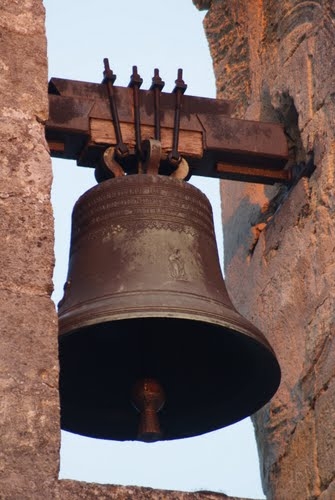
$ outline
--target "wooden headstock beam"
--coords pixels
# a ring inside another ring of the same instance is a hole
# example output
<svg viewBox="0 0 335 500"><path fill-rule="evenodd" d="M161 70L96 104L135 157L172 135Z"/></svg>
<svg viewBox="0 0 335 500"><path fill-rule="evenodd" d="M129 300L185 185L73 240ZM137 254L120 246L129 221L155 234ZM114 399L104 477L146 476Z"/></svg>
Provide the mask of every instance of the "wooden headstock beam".
<svg viewBox="0 0 335 500"><path fill-rule="evenodd" d="M183 95L180 121L179 144L179 152L189 163L191 175L231 179L271 184L278 182L289 182L290 178L288 170L284 168L288 160L288 149L286 137L282 125L244 120L231 117L234 107L230 101ZM46 137L49 145L51 156L76 160L78 165L94 168L101 160L104 150L108 147L117 145L106 86L107 85L53 78L49 81L49 118L46 124ZM123 140L127 144L130 154L135 154L135 137L133 95L132 88L114 86L114 92ZM163 154L167 156L172 148L175 98L173 93L160 93L160 114L161 142ZM154 105L153 92L149 90L139 90L141 129L142 140L154 137Z"/></svg>

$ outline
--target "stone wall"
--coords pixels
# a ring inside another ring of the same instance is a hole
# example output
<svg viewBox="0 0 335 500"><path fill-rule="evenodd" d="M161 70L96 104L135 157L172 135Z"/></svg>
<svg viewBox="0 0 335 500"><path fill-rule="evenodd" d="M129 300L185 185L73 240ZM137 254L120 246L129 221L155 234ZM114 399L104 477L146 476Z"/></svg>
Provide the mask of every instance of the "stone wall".
<svg viewBox="0 0 335 500"><path fill-rule="evenodd" d="M1 0L0 7L0 235L0 340L0 499L42 498L40 492L48 490L58 474L59 454L59 411L58 396L57 317L50 296L52 288L53 253L53 221L50 200L51 173L50 160L45 140L43 122L48 116L48 105L46 92L47 78L47 66L44 24L44 12L41 1L23 0Z"/></svg>
<svg viewBox="0 0 335 500"><path fill-rule="evenodd" d="M277 353L282 370L282 384L272 402L254 416L264 488L268 499L279 500L335 499L335 436L334 425L335 403L334 353L335 341L335 212L334 159L335 155L334 118L335 73L332 66L335 56L335 5L333 1L268 0L194 1L201 8L209 8L204 23L213 59L219 97L237 100L237 116L257 120L282 122L288 137L291 162L307 160L314 154L315 172L309 180L303 179L292 189L241 184L224 181L221 188L223 211L226 283L232 299L238 309L264 332Z"/></svg>

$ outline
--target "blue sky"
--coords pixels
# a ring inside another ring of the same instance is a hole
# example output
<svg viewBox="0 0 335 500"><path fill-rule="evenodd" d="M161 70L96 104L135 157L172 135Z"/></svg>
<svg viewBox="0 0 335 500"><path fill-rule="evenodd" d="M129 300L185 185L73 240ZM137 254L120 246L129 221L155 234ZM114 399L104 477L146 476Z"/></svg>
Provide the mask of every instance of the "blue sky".
<svg viewBox="0 0 335 500"><path fill-rule="evenodd" d="M168 2L125 0L121 1L105 0L43 0L46 8L49 64L49 76L96 82L102 81L103 58L108 56L112 70L117 76L116 84L127 86L133 65L137 65L140 74L144 81L142 88L149 88L155 67L159 67L161 76L166 83L164 91L172 91L179 67L183 68L185 81L188 85L187 94L215 98L215 84L210 55L202 24L204 12L198 12L190 0L172 0ZM254 498L264 498L260 484L257 452L250 418L220 431L191 439L162 443L148 444L133 442L122 443L90 439L64 432L62 436L60 477L114 484L134 484L159 488L191 491L203 489L223 492L230 495ZM63 284L66 277L71 213L74 202L81 194L95 183L92 170L77 167L72 161L53 161L54 182L52 195L56 229L55 303L61 298ZM213 207L219 250L222 256L222 237L218 181L197 178L191 181L209 197Z"/></svg>

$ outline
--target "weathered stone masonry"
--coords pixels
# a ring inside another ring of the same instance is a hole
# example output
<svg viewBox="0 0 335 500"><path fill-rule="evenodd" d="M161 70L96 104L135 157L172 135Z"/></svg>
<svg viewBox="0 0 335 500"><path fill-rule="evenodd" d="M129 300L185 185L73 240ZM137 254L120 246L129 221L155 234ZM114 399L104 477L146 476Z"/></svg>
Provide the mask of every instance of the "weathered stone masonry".
<svg viewBox="0 0 335 500"><path fill-rule="evenodd" d="M53 220L50 202L51 164L44 136L43 122L48 116L46 42L42 1L20 0L1 0L0 5L0 236L0 482L0 499L42 498L41 491L48 491L58 474L59 454L59 419L57 341L57 320L55 310L51 301L53 260Z"/></svg>

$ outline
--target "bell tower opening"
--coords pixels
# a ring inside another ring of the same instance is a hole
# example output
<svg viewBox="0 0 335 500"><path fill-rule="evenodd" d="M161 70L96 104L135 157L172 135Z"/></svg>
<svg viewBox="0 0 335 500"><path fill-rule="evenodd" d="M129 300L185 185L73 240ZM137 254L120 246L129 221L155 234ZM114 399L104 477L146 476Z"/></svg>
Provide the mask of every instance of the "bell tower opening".
<svg viewBox="0 0 335 500"><path fill-rule="evenodd" d="M80 31L76 32L76 6L55 4L50 0L44 0L47 13L47 23L49 46L50 76L62 76L90 81L95 79L100 70L94 66L108 52L119 72L128 78L129 61L135 61L142 67L149 63L150 78L153 64L166 65L165 75L170 71L166 61L171 61L171 84L175 77L175 67L181 65L188 76L188 82L194 73L194 83L189 85L193 95L214 95L215 87L212 66L201 24L203 13L198 13L190 1L182 7L177 0L167 6L160 6L159 18L166 21L149 27L148 36L144 36L140 19L147 23L146 11L157 12L157 2L147 1L138 6L131 2L125 2L112 11L109 2L103 2L100 12L110 12L114 27L112 34L108 22L108 16L99 14L99 9L88 2L82 5ZM247 419L234 426L235 432L228 428L195 438L151 444L126 441L122 443L81 437L65 431L62 438L61 465L60 479L69 477L87 481L142 485L151 487L191 491L204 489L221 491L236 495L261 497L257 454L251 421ZM70 231L70 215L74 202L83 193L95 184L93 170L70 165L60 160L54 160L54 176L53 199L56 222L56 246L55 303L61 299L66 272ZM236 484L241 483L240 476L244 474L240 468L244 460L250 478L244 482L244 489L231 489L223 478L223 469L229 470L228 475L236 477ZM219 205L218 181L197 180L198 187L203 191L205 183L215 187L215 194L209 198L212 204ZM176 275L182 277L183 267L175 254L169 261ZM217 478L193 480L216 468ZM137 36L135 45L133 36L127 40L124 36L124 25ZM242 434L246 437L240 449L236 439ZM171 42L171 32L168 26L173 26L177 36ZM216 227L220 226L220 205L216 217ZM122 69L119 61L126 61L126 69ZM101 461L98 467L94 466L98 456ZM118 54L113 54L113 45L117 46ZM123 40L124 45L121 50L118 40ZM223 456L226 452L229 457L226 463ZM231 432L234 436L231 441L227 434ZM222 241L222 236L217 236L218 242ZM144 472L150 469L149 477Z"/></svg>

